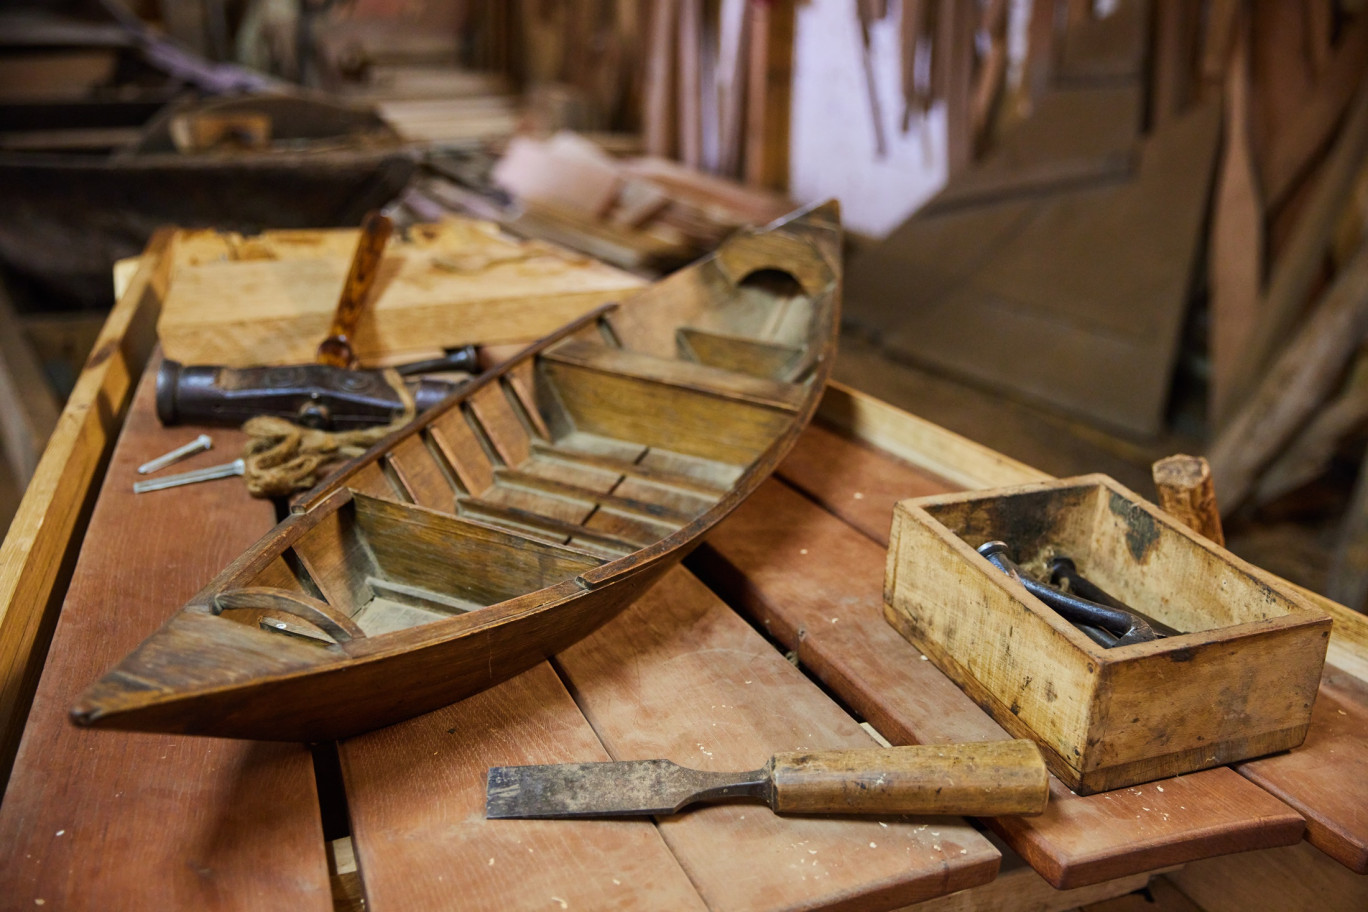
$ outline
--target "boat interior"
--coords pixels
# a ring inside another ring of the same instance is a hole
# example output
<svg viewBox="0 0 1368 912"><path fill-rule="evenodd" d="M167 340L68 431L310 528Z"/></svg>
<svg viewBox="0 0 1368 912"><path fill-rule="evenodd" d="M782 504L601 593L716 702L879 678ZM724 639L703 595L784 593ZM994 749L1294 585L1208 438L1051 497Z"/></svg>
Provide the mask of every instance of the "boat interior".
<svg viewBox="0 0 1368 912"><path fill-rule="evenodd" d="M420 422L420 428L384 445L348 473L295 505L306 530L260 572L233 580L212 599L213 613L279 634L327 645L408 629L535 593L662 541L709 512L737 488L750 468L815 404L818 366L834 328L834 276L810 242L787 238L820 267L801 277L766 266L729 277L725 260L709 260L599 312Z"/></svg>

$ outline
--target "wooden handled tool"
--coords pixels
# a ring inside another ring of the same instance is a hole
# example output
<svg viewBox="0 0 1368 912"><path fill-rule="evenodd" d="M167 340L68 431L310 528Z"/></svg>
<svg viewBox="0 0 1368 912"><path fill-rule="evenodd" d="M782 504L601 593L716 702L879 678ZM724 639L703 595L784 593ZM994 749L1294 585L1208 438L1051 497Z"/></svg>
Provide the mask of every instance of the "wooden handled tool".
<svg viewBox="0 0 1368 912"><path fill-rule="evenodd" d="M375 283L384 250L393 229L392 220L378 212L370 212L363 221L361 233L328 335L319 346L316 357L316 363L350 369L357 364L351 345L362 311Z"/></svg>
<svg viewBox="0 0 1368 912"><path fill-rule="evenodd" d="M659 760L491 768L488 777L486 817L491 818L540 818L672 814L692 803L740 798L761 799L778 813L881 814L948 814L982 816L1042 813L1048 797L1048 774L1038 747L1030 740L775 754L764 768L742 773L697 771Z"/></svg>

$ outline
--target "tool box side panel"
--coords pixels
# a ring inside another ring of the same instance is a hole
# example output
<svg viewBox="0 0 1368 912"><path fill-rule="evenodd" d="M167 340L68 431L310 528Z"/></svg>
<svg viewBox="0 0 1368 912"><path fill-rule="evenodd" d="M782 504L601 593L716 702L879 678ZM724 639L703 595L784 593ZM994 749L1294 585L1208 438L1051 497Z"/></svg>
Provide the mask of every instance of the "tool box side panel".
<svg viewBox="0 0 1368 912"><path fill-rule="evenodd" d="M1152 759L1155 773L1144 778L1172 775L1283 750L1301 744L1309 724L1329 632L1329 619L1304 621L1285 620L1277 626L1255 632L1214 634L1210 641L1179 649L1171 648L1105 665L1083 767L1086 772L1129 763L1134 767ZM1105 787L1109 780L1100 777L1097 788Z"/></svg>
<svg viewBox="0 0 1368 912"><path fill-rule="evenodd" d="M997 580L971 564L977 557L965 543L919 507L900 502L895 509L896 560L890 557L885 591L886 613L899 631L922 649L951 677L1015 735L1034 738L1059 758L1071 758L1084 740L1099 664L1057 631L1047 619L1016 598L1007 587L1008 579Z"/></svg>
<svg viewBox="0 0 1368 912"><path fill-rule="evenodd" d="M1089 578L1129 606L1185 632L1212 632L1294 614L1313 619L1324 616L1290 589L1261 580L1247 564L1194 533L1105 476L1093 476L1102 487L1095 516L1093 549L1099 558L1089 566Z"/></svg>

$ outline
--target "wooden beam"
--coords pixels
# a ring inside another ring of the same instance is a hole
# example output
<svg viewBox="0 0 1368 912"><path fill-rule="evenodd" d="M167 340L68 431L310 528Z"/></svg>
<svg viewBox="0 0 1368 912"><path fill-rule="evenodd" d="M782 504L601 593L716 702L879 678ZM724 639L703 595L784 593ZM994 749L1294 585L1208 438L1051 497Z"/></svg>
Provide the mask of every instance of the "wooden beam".
<svg viewBox="0 0 1368 912"><path fill-rule="evenodd" d="M1368 70L1368 12L1355 18L1335 50L1323 76L1303 103L1297 106L1285 126L1272 136L1263 170L1263 185L1270 209L1280 205L1334 137L1336 129L1345 115Z"/></svg>
<svg viewBox="0 0 1368 912"><path fill-rule="evenodd" d="M57 423L60 407L29 341L2 285L0 285L0 325L6 328L0 332L0 441L11 476L20 488L26 486L33 475L44 448Z"/></svg>
<svg viewBox="0 0 1368 912"><path fill-rule="evenodd" d="M1264 210L1260 196L1251 145L1249 114L1248 23L1245 19L1236 38L1226 78L1223 149L1214 203L1208 257L1211 372L1209 406L1217 427L1228 414L1233 404L1233 380L1239 369L1240 358L1257 323L1261 299L1264 244Z"/></svg>
<svg viewBox="0 0 1368 912"><path fill-rule="evenodd" d="M1253 388L1261 371L1270 363L1279 346L1291 333L1323 264L1324 258L1333 237L1335 225L1368 148L1368 80L1359 87L1344 127L1321 171L1319 179L1282 254L1274 266L1264 298L1261 315L1230 383L1232 401L1239 404Z"/></svg>
<svg viewBox="0 0 1368 912"><path fill-rule="evenodd" d="M1222 511L1228 514L1241 504L1251 491L1261 471L1286 444L1333 389L1368 329L1368 247L1364 247L1341 272L1312 315L1306 320L1247 401L1216 440L1209 453Z"/></svg>
<svg viewBox="0 0 1368 912"><path fill-rule="evenodd" d="M155 342L155 325L169 272L171 233L162 231L153 238L130 284L116 303L49 440L0 549L0 782L7 780L54 625L99 482L137 380Z"/></svg>
<svg viewBox="0 0 1368 912"><path fill-rule="evenodd" d="M748 7L750 14L746 110L745 175L747 183L783 192L788 190L789 172L790 118L793 51L795 32L795 7L790 3L753 2Z"/></svg>

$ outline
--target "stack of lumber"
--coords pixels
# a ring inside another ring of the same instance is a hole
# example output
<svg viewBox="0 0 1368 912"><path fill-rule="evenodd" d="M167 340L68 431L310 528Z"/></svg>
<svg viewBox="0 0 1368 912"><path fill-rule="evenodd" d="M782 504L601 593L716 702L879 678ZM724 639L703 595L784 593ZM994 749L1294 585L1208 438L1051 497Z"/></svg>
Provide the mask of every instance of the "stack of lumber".
<svg viewBox="0 0 1368 912"><path fill-rule="evenodd" d="M487 174L476 168L430 159L435 174L412 188L404 200L423 218L445 210L466 211L497 220L519 235L550 240L629 270L650 274L680 266L715 248L727 235L742 227L765 224L794 209L794 204L778 195L705 174L665 159L653 157L613 158L597 142L564 130L545 140L516 136L498 161L489 161ZM493 196L504 196L510 203L502 206Z"/></svg>

